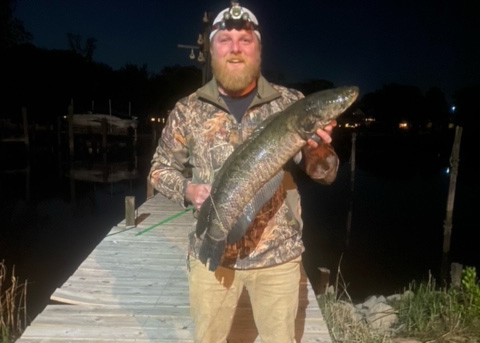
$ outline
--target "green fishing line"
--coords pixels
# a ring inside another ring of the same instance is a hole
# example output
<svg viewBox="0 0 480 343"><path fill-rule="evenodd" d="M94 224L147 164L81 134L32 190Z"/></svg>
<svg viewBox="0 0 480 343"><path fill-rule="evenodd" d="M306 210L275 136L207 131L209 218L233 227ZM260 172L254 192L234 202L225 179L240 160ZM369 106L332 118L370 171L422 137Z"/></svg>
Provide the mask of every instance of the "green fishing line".
<svg viewBox="0 0 480 343"><path fill-rule="evenodd" d="M170 217L169 217L162 221L158 223L153 225L146 229L134 235L137 236L138 236L151 230L172 220L188 212L193 209L193 207L189 207L184 210Z"/></svg>

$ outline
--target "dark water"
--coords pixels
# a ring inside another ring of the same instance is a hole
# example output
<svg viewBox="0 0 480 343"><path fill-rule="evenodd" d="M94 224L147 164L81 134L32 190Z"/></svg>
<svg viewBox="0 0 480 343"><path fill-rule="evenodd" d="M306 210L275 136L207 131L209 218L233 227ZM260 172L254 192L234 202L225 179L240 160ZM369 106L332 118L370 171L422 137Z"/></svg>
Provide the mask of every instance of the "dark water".
<svg viewBox="0 0 480 343"><path fill-rule="evenodd" d="M318 276L315 272L316 267L326 267L332 271L331 282L335 282L338 269L345 282L340 282L354 300L360 301L372 294L390 294L401 291L413 280L426 280L430 273L438 280L442 280L443 236L450 176L447 171L453 140L453 131L446 135L434 135L378 137L358 136L353 202L351 196L350 165L345 163L341 166L336 182L329 186L318 185L304 178L298 178L302 193L305 223L304 241L306 246L305 260L312 281ZM480 183L473 167L476 147L475 137L464 130L456 190L451 244L447 262L455 262L480 269L480 257L476 235L480 226L476 217L479 206ZM336 139L341 160L348 161L348 135ZM349 235L347 235L347 214L351 205L353 209L353 217Z"/></svg>
<svg viewBox="0 0 480 343"><path fill-rule="evenodd" d="M443 229L448 189L449 176L446 172L453 137L433 138L396 138L391 141L359 136L357 140L357 165L353 203L353 217L348 247L346 243L346 220L351 204L350 166L347 162L350 152L350 135L344 134L336 138L336 148L342 161L337 180L330 186L318 185L301 176L297 177L303 201L305 227L304 238L306 249L304 260L305 267L312 282L316 282L316 267L326 267L332 271L333 284L339 267L351 298L361 300L371 294L390 294L403 289L411 280L427 278L429 271L438 276L442 255ZM30 179L30 197L26 191L26 176L22 174L3 174L0 182L1 202L0 260L4 259L8 266L15 265L16 273L22 280L28 279L28 313L32 319L47 305L50 294L65 281L110 229L124 218L124 197L135 195L137 207L146 199L146 175L153 149L148 137L138 150L138 178L114 183L92 183L83 181L71 182L58 167L57 155L50 151L42 151L32 157ZM476 220L479 202L480 186L469 163L472 158L467 157L459 173L450 259L456 262L480 268L480 260L474 235L479 226Z"/></svg>

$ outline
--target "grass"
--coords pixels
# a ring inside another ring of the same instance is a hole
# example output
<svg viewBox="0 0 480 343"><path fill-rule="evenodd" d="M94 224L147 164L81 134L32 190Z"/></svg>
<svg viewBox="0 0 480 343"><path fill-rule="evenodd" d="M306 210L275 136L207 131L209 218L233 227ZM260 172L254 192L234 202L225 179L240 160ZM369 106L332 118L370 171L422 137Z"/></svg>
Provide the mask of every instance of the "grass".
<svg viewBox="0 0 480 343"><path fill-rule="evenodd" d="M420 283L412 282L406 290L407 296L400 297L390 303L398 317L397 323L389 334L381 333L371 329L366 322L357 318L352 311L353 305L347 291L339 292L338 279L333 291L318 297L319 303L330 331L333 342L368 343L413 342L411 341L434 343L480 343L480 284L477 277L475 268L467 267L462 272L461 287L439 287L431 275L427 281Z"/></svg>
<svg viewBox="0 0 480 343"><path fill-rule="evenodd" d="M3 343L10 343L15 341L21 334L25 328L27 320L26 308L27 282L20 284L15 274L15 269L13 268L9 281L7 277L7 269L5 264L2 260L0 264L0 337Z"/></svg>

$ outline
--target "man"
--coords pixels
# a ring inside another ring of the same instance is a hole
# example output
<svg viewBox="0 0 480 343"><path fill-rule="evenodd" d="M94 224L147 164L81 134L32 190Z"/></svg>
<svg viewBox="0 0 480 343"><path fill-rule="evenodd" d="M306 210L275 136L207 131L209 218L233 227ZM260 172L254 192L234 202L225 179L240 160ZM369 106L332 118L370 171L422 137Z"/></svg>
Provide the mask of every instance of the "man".
<svg viewBox="0 0 480 343"><path fill-rule="evenodd" d="M194 93L179 101L171 112L153 158L149 180L160 193L185 207L191 205L198 211L209 194L216 173L237 145L246 139L259 123L303 97L300 92L267 82L260 72L261 56L261 37L257 19L252 12L232 2L232 7L221 11L214 20L210 37L213 79ZM195 343L226 343L239 297L245 286L249 294L256 325L263 343L295 343L295 329L294 325L298 304L301 256L304 249L301 239L302 227L299 195L290 174L286 173L283 184L271 199L262 208L243 238L238 243L227 245L220 266L213 273L198 260L198 252L203 240L192 231L188 258L191 314L195 323ZM330 134L335 122L325 128L317 130L318 140L310 139L306 147L294 158L292 164L300 164L311 177L321 182L330 183L335 179L338 166L338 158L329 144L331 140Z"/></svg>

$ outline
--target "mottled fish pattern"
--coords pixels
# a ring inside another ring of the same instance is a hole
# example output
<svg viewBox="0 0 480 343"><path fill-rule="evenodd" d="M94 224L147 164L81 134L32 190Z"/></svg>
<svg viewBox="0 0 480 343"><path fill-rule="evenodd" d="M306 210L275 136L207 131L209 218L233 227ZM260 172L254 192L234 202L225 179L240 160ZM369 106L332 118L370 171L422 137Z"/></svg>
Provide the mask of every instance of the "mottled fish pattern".
<svg viewBox="0 0 480 343"><path fill-rule="evenodd" d="M274 195L278 196L280 186L283 180L283 166L306 145L307 139L313 136L316 129L324 127L344 112L358 97L358 87L342 87L314 93L294 103L284 110L270 117L258 125L248 138L233 151L216 175L212 185L211 195L202 206L198 218L196 229L197 236L204 235L199 257L202 262L209 265L209 269L214 271L221 262L226 245L235 243L243 236L258 212Z"/></svg>

